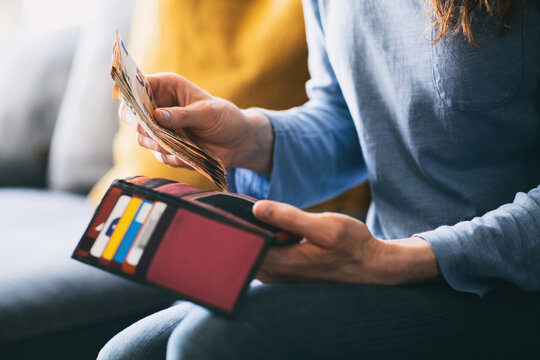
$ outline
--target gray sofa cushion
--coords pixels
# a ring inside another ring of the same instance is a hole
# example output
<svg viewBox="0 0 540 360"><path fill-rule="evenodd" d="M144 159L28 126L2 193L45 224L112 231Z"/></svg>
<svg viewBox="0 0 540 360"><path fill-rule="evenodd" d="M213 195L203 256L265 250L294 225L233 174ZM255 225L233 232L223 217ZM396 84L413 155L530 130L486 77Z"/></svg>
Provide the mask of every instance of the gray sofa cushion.
<svg viewBox="0 0 540 360"><path fill-rule="evenodd" d="M133 313L138 313L170 303L172 299L153 290L78 262L70 258L72 252L91 218L93 210L84 197L58 192L16 189L0 189L0 344L93 323Z"/></svg>
<svg viewBox="0 0 540 360"><path fill-rule="evenodd" d="M0 38L1 55L0 60L0 133L2 137L0 144L0 186L44 186L48 151L61 100L65 89L75 47L80 29L71 27L31 36L22 31Z"/></svg>
<svg viewBox="0 0 540 360"><path fill-rule="evenodd" d="M118 120L117 113L119 104L118 100L112 98L113 83L110 74L112 47L116 28L128 36L134 2L130 0L98 0L96 4L96 13L82 29L75 54L67 87L60 109L52 140L48 171L49 186L55 190L86 192L113 166L112 143L118 128Z"/></svg>

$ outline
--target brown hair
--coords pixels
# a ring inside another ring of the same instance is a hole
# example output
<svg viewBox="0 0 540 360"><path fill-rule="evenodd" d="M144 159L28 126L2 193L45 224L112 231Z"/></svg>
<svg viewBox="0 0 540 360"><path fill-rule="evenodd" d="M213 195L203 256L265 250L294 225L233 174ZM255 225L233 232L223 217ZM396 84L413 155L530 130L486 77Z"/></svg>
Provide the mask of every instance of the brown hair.
<svg viewBox="0 0 540 360"><path fill-rule="evenodd" d="M475 39L471 29L471 19L474 13L479 13L492 17L506 29L510 28L510 18L517 2L522 8L526 0L426 0L426 4L428 8L428 12L432 25L436 31L436 36L433 41L435 44L445 37L462 32L469 42L480 45Z"/></svg>

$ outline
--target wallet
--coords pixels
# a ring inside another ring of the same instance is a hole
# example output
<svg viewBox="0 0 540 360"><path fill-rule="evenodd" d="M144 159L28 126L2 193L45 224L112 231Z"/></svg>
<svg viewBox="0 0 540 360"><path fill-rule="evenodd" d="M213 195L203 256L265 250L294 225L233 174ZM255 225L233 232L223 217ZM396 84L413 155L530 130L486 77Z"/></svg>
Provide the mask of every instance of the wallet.
<svg viewBox="0 0 540 360"><path fill-rule="evenodd" d="M253 279L266 252L272 246L281 246L297 242L300 238L260 221L253 216L252 209L256 199L240 194L200 190L189 185L165 179L138 176L113 182L103 198L73 254L72 258L136 281L163 289L178 298L188 300L222 313L232 315Z"/></svg>

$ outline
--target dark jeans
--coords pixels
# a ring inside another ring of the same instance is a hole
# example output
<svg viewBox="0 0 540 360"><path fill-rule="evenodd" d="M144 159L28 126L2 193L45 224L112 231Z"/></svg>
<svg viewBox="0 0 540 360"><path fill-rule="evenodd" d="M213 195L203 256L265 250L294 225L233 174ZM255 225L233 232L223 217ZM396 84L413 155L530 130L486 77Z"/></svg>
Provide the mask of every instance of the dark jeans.
<svg viewBox="0 0 540 360"><path fill-rule="evenodd" d="M425 358L448 359L468 358L483 359L540 358L540 294L523 294L513 290L500 290L482 297L454 291L445 284L439 283L395 287L318 283L298 284L259 285L251 288L237 315L233 319L219 316L203 308L186 303L174 306L141 320L113 338L100 353L99 359L195 359L413 359Z"/></svg>

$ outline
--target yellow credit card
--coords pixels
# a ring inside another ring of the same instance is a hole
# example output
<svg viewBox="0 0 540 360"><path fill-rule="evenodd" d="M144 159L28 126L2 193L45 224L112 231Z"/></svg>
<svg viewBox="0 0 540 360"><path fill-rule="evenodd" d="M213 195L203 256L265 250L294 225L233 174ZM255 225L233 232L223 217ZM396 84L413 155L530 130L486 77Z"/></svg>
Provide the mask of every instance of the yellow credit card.
<svg viewBox="0 0 540 360"><path fill-rule="evenodd" d="M102 258L106 260L112 260L129 227L131 224L138 210L142 203L142 199L138 198L132 198L129 203L124 213L120 219L103 253Z"/></svg>

